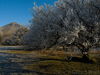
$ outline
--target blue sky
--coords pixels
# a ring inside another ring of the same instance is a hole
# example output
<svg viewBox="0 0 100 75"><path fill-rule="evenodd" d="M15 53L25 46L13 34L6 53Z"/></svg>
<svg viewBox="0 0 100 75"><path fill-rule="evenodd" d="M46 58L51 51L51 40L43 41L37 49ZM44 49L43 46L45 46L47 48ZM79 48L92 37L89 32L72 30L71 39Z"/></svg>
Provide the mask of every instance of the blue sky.
<svg viewBox="0 0 100 75"><path fill-rule="evenodd" d="M29 21L32 17L32 15L29 10L29 8L32 9L34 5L33 3L35 2L38 6L43 5L44 5L44 3L52 5L54 5L54 2L59 0L0 0L0 27L1 27L12 22L17 22L18 24L27 25L25 24L29 23Z"/></svg>

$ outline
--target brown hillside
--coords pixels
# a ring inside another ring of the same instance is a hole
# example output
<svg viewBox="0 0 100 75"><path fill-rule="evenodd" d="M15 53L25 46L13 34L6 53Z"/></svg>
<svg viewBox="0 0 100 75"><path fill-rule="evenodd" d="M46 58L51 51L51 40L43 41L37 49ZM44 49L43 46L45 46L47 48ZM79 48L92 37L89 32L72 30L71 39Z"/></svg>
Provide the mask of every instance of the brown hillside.
<svg viewBox="0 0 100 75"><path fill-rule="evenodd" d="M0 27L0 29L3 33L4 34L10 35L14 33L17 29L25 27L15 22L11 22L13 23L10 23L2 27Z"/></svg>

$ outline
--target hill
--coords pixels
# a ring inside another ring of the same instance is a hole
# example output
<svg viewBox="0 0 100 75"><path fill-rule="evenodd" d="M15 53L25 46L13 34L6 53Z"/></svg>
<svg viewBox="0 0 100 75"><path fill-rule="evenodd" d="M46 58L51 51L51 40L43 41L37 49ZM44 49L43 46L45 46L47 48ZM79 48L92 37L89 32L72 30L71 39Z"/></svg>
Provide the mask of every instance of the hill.
<svg viewBox="0 0 100 75"><path fill-rule="evenodd" d="M3 34L10 35L14 33L17 29L25 27L15 22L11 22L13 23L10 23L2 27L0 27L0 31L1 30Z"/></svg>

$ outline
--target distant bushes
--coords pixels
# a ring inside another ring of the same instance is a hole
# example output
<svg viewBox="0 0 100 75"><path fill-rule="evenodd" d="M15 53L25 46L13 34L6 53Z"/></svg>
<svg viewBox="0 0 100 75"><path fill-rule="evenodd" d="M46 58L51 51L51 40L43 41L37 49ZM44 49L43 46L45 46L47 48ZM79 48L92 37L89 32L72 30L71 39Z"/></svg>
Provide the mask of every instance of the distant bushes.
<svg viewBox="0 0 100 75"><path fill-rule="evenodd" d="M4 45L20 45L21 43L19 38L17 37L11 37L13 36L4 38L3 42L1 43Z"/></svg>
<svg viewBox="0 0 100 75"><path fill-rule="evenodd" d="M24 27L22 28L17 29L15 33L8 37L6 37L3 39L1 44L4 45L21 45L22 36L28 32L28 29Z"/></svg>

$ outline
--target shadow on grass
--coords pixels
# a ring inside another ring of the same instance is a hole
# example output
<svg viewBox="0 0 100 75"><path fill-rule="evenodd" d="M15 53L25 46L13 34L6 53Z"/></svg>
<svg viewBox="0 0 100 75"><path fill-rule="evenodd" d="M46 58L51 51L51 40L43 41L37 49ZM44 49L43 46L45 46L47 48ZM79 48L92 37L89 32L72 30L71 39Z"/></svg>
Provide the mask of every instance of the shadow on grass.
<svg viewBox="0 0 100 75"><path fill-rule="evenodd" d="M71 62L76 62L89 63L94 63L94 61L89 59L88 57L84 56L82 58L76 57L72 57L72 59L70 61L66 59L65 60L63 59L57 59L53 58L55 59L51 58L40 58L39 57L40 61L51 60L61 61L68 62L73 61Z"/></svg>
<svg viewBox="0 0 100 75"><path fill-rule="evenodd" d="M93 60L89 60L89 58L83 58L85 57L82 58L74 57L73 56L71 61L76 62L89 63L94 63L94 61Z"/></svg>

